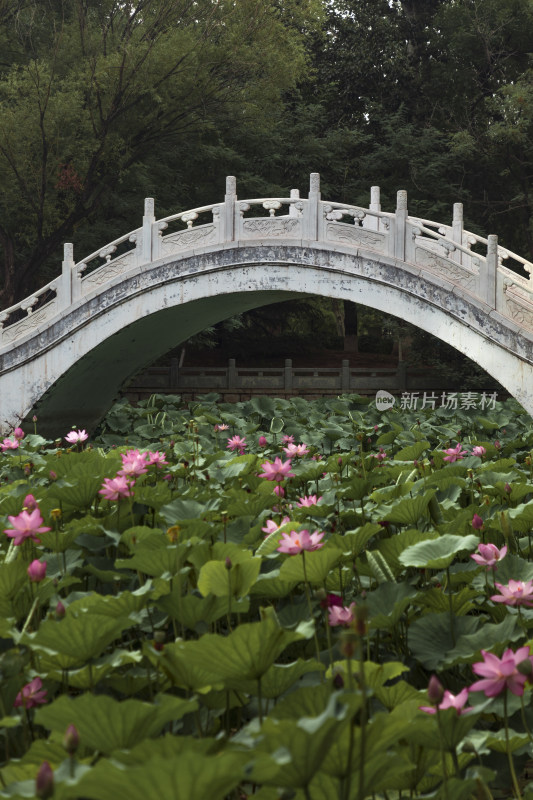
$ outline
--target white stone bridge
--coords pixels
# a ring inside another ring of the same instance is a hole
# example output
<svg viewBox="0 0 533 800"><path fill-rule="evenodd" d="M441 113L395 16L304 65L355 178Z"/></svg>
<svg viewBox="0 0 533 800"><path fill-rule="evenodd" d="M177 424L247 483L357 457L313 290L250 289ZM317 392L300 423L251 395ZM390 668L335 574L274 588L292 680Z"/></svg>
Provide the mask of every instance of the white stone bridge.
<svg viewBox="0 0 533 800"><path fill-rule="evenodd" d="M312 173L308 198L302 199L296 189L288 197L241 200L237 199L235 178L228 176L224 201L155 220L153 199L146 199L142 226L75 263L72 244L66 244L61 275L20 303L0 313L0 433L7 434L15 424L36 413L40 432L55 436L74 425L91 428L101 419L124 383L136 372L197 332L236 313L281 300L314 295L350 300L393 314L433 334L472 359L496 379L533 415L533 285L530 275L532 263L498 246L496 236L482 237L463 231L461 203L454 205L451 225L408 216L406 191L398 191L395 213L381 211L378 186L372 188L369 209L321 199L318 173Z"/></svg>

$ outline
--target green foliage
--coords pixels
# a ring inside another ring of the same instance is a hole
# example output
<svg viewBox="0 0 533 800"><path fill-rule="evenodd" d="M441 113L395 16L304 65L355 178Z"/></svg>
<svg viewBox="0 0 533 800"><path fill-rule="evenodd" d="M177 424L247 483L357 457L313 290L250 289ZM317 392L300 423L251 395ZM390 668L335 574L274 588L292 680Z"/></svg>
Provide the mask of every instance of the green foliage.
<svg viewBox="0 0 533 800"><path fill-rule="evenodd" d="M533 621L527 582L533 578L530 511L532 426L510 401L479 420L476 412L457 411L467 453L490 432L502 440L505 456L495 449L482 459L470 456L448 465L439 457L451 426L439 413L392 410L383 414L350 396L307 403L300 398L228 405L209 397L179 408L155 396L148 406L130 409L123 403L112 411L109 425L133 429L145 411L159 415L172 432L157 431L157 446L168 459L168 481L157 471L136 480L144 502L104 503L97 497L101 481L121 467L118 452L94 441L92 450L67 453L44 442L29 444L37 468L26 480L10 480L13 463L26 451L5 454L0 464L1 496L5 527L33 492L50 532L16 546L3 542L0 560L0 608L4 613L0 657L2 718L0 728L8 748L1 776L6 797L34 796L36 773L44 759L51 763L58 800L119 796L225 797L251 789L266 800L288 792L315 800L399 793L443 796L445 780L452 797L469 797L481 784L495 784L494 761L509 751L519 767L529 748L519 695L509 694L506 701L512 727L507 739L503 693L485 703L482 693L470 694L471 711L439 709L439 718L420 709L430 705L426 692L431 671L455 697L476 680L472 667L489 651L498 657L530 644ZM260 450L249 434L257 430L258 414L266 428L277 419L301 441L314 434L316 453L327 451L334 437L339 448L317 463L307 456L295 463L295 477L284 481L285 496L274 495L271 482L256 477L261 463L281 452L275 441ZM244 457L220 451L211 420L226 419L252 443ZM304 529L324 533L318 549L289 555L278 551L280 534ZM522 580L525 603L517 608L494 602L495 582L504 585ZM490 571L469 558L482 542L509 549ZM44 702L19 710L18 694L37 677L43 682ZM61 745L66 728L75 724L81 741L72 762ZM38 583L29 582L28 564L47 561L47 576ZM379 466L371 461L385 436L389 455ZM316 506L299 507L297 498L312 493L321 498ZM353 450L354 435L363 432L368 450ZM473 531L473 514L483 516L484 528ZM61 476L50 479L51 464L60 464ZM472 746L480 757L472 767ZM183 459L196 469L182 470Z"/></svg>

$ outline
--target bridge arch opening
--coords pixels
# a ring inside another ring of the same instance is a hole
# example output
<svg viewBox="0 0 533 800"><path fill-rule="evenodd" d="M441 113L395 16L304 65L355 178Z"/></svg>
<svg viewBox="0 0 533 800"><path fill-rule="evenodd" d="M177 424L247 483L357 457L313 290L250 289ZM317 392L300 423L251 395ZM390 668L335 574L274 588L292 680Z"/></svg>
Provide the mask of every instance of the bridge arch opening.
<svg viewBox="0 0 533 800"><path fill-rule="evenodd" d="M267 264L251 258L243 264L241 252L241 263L221 266L212 253L213 271L206 269L188 278L174 273L171 280L152 284L149 291L132 294L123 290L123 297L111 299L98 311L98 320L83 325L75 332L76 346L71 348L63 359L64 370L24 412L39 416L41 429L49 435L56 435L74 424L93 428L103 416L130 376L194 334L236 313L283 300L316 294L341 300L351 300L402 319L436 336L476 362L489 374L505 386L502 376L509 372L505 349L484 332L473 327L478 309L459 304L452 315L436 291L430 299L420 284L405 287L354 273L353 269L334 267L335 254L323 253L316 264L300 263L297 256L288 261L280 259ZM172 273L171 265L165 267Z"/></svg>

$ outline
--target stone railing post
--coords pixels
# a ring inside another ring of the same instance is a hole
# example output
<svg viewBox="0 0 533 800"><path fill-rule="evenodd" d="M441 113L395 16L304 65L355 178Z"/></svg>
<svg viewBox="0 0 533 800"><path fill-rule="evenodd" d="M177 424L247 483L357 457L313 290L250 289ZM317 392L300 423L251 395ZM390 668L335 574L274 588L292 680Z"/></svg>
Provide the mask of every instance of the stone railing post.
<svg viewBox="0 0 533 800"><path fill-rule="evenodd" d="M237 377L236 360L230 358L228 361L227 386L228 389L237 389Z"/></svg>
<svg viewBox="0 0 533 800"><path fill-rule="evenodd" d="M222 241L234 241L236 228L236 203L237 199L236 188L236 176L226 176L226 190L224 204L224 209L222 219Z"/></svg>
<svg viewBox="0 0 533 800"><path fill-rule="evenodd" d="M144 203L144 213L142 222L141 237L141 242L137 242L138 264L148 264L158 256L153 245L153 237L157 235L157 231L154 231L155 215L155 205L154 198L145 198Z"/></svg>
<svg viewBox="0 0 533 800"><path fill-rule="evenodd" d="M492 309L496 309L496 291L497 279L498 257L498 239L497 235L488 235L487 240L486 268L482 274L480 270L480 295Z"/></svg>
<svg viewBox="0 0 533 800"><path fill-rule="evenodd" d="M463 203L454 203L453 207L452 238L453 242L463 247ZM456 249L452 256L458 263L462 263L462 250Z"/></svg>
<svg viewBox="0 0 533 800"><path fill-rule="evenodd" d="M293 386L293 376L292 359L285 359L284 366L284 392L292 392Z"/></svg>
<svg viewBox="0 0 533 800"><path fill-rule="evenodd" d="M290 204L289 209L289 217L299 217L301 212L296 208L295 204ZM300 199L300 193L299 189L290 189L290 199Z"/></svg>
<svg viewBox="0 0 533 800"><path fill-rule="evenodd" d="M341 392L350 392L350 364L349 359L342 359L341 378Z"/></svg>
<svg viewBox="0 0 533 800"><path fill-rule="evenodd" d="M369 210L377 213L381 212L380 193L380 186L372 186L370 192L370 199ZM363 222L363 227L373 230L379 230L379 218L372 215L368 215Z"/></svg>
<svg viewBox="0 0 533 800"><path fill-rule="evenodd" d="M73 243L64 243L64 257L62 263L62 272L59 291L59 307L64 310L71 305L73 298L73 288L72 284L75 279L81 282L79 275L73 270L75 263L73 253Z"/></svg>
<svg viewBox="0 0 533 800"><path fill-rule="evenodd" d="M320 218L319 211L321 195L320 192L320 173L310 173L310 186L307 206L306 207L306 212L305 231L304 235L308 240L315 241L319 240L319 224Z"/></svg>
<svg viewBox="0 0 533 800"><path fill-rule="evenodd" d="M407 207L407 190L399 190L397 193L397 205L395 215L394 251L395 258L404 261L406 257L406 223L408 214Z"/></svg>

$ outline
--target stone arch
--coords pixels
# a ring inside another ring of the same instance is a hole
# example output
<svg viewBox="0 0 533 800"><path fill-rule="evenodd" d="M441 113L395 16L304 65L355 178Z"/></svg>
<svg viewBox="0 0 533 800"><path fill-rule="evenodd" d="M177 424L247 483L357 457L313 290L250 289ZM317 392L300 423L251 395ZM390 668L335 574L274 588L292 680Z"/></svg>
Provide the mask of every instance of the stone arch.
<svg viewBox="0 0 533 800"><path fill-rule="evenodd" d="M487 311L483 304L439 279L382 254L319 243L308 245L261 241L210 249L187 257L162 259L101 289L98 295L81 303L41 332L25 340L2 357L0 372L4 431L20 417L37 412L41 431L54 436L75 424L92 428L105 413L123 382L132 374L196 332L239 311L303 295L321 295L358 302L402 318L450 344L495 377L531 414L533 410L533 341L508 322Z"/></svg>

